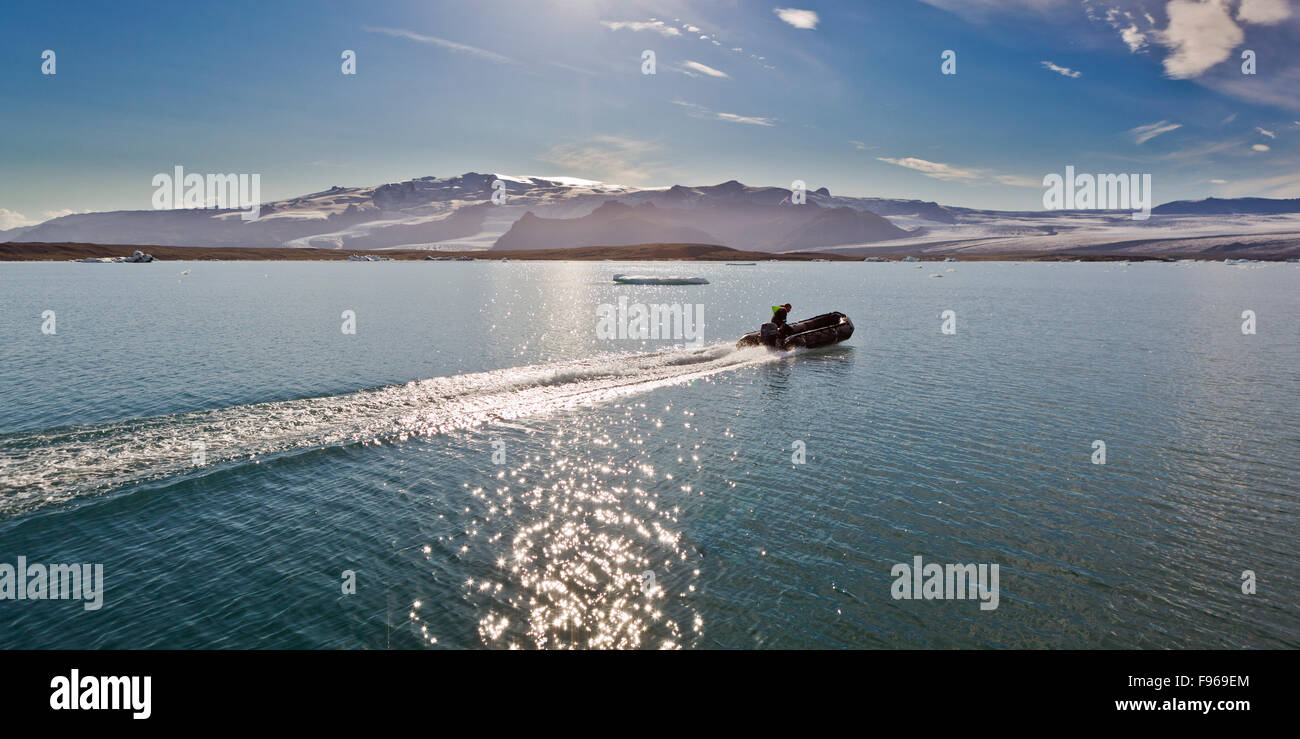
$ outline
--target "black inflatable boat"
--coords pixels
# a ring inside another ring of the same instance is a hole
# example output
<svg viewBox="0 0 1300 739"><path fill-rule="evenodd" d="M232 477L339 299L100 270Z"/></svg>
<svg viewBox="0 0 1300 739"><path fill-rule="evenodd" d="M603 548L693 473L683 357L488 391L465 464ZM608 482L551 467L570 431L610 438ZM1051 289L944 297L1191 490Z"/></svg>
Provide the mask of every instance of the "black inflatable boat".
<svg viewBox="0 0 1300 739"><path fill-rule="evenodd" d="M834 312L788 324L789 332L779 341L775 324L767 323L758 331L744 335L737 343L738 348L765 345L773 349L790 350L797 348L816 348L835 344L846 340L852 336L854 329L853 323L844 313Z"/></svg>

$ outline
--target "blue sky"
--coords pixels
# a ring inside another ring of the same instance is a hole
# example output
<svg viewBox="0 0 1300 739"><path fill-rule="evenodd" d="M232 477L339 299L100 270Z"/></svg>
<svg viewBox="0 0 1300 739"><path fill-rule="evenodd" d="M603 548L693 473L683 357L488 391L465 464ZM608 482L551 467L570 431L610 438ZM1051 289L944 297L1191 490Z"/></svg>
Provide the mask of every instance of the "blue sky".
<svg viewBox="0 0 1300 739"><path fill-rule="evenodd" d="M264 201L294 196L335 185L362 185L471 171L583 177L633 185L712 184L730 179L787 187L796 179L838 194L925 199L971 207L1041 210L1043 175L1062 171L1152 173L1156 202L1211 196L1300 197L1300 9L1294 0L886 0L843 2L661 2L582 0L483 0L479 2L8 3L0 13L0 228L24 225L66 212L150 207L153 174L170 171L259 173ZM344 49L357 52L357 75L340 73ZM1241 74L1241 51L1255 51L1257 75ZM44 49L56 52L56 75L40 74ZM956 52L956 75L941 75L941 53ZM656 75L641 74L645 49L656 52Z"/></svg>

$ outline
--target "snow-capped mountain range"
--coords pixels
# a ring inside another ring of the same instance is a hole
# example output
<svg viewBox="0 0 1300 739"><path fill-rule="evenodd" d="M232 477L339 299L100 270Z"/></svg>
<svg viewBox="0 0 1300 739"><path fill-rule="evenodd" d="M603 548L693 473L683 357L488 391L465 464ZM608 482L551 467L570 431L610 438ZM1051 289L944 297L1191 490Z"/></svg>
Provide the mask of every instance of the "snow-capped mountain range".
<svg viewBox="0 0 1300 739"><path fill-rule="evenodd" d="M264 204L257 220L243 221L238 210L152 210L73 214L0 234L0 241L256 247L309 247L357 250L391 248L443 250L531 249L666 242L710 243L757 251L830 250L864 254L903 250L1049 250L1131 242L1178 241L1258 235L1276 246L1277 239L1300 239L1300 200L1261 199L1184 201L1158 206L1148 221L1133 221L1129 213L1108 211L998 212L945 206L927 201L837 196L823 188L807 190L800 205L789 188L748 186L733 180L712 186L631 187L563 176L517 176L473 172L446 178L427 177L370 187L341 187ZM1208 248L1219 242L1205 241L1196 245Z"/></svg>

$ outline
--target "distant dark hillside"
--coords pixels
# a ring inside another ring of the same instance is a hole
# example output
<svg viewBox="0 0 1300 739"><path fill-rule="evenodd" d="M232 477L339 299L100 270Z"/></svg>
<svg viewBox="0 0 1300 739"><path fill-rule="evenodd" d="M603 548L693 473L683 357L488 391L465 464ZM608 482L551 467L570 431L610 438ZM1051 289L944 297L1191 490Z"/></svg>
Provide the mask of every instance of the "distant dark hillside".
<svg viewBox="0 0 1300 739"><path fill-rule="evenodd" d="M1241 198L1231 199L1208 198L1203 200L1187 201L1175 201L1152 208L1152 214L1163 215L1270 215L1300 213L1300 199Z"/></svg>
<svg viewBox="0 0 1300 739"><path fill-rule="evenodd" d="M743 199L732 199L693 201L686 207L659 207L649 202L633 206L608 201L587 216L569 219L544 219L530 213L519 219L495 244L494 250L567 248L595 245L620 245L650 242L680 242L715 243L735 248L772 252L850 244L862 244L904 237L909 233L876 214L847 207L824 208L812 202L796 205L788 203L788 190L785 197L762 204Z"/></svg>
<svg viewBox="0 0 1300 739"><path fill-rule="evenodd" d="M717 238L703 231L663 220L653 206L634 207L611 201L602 205L590 214L579 218L567 219L541 218L530 212L524 214L494 245L493 250L517 250L552 249L600 245L619 246L649 243L719 243Z"/></svg>

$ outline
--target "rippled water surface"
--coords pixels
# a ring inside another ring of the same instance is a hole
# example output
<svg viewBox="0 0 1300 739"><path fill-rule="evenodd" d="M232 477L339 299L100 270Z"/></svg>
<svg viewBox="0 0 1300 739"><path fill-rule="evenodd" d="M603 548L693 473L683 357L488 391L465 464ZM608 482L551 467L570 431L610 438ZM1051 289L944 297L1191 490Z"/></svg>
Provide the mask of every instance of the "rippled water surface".
<svg viewBox="0 0 1300 739"><path fill-rule="evenodd" d="M193 263L136 265L0 264L0 562L103 563L104 607L87 612L79 602L0 600L0 647L566 648L907 647L1300 647L1300 527L1300 267L1148 264L911 264L341 263ZM891 567L920 556L927 562L998 564L998 608L982 611L977 600L894 600ZM839 309L856 323L853 339L836 347L784 357L731 346L786 300L796 319ZM601 339L596 330L598 305L628 302L701 306L703 342ZM614 271L706 275L704 286L613 286ZM941 333L942 311L956 312L956 334ZM57 333L42 334L42 312L53 310ZM356 334L341 332L344 311L355 311ZM1243 571L1255 572L1256 593L1242 593ZM1254 311L1257 333L1242 334L1245 310ZM1094 441L1105 441L1106 464L1093 464ZM346 570L355 574L356 594L342 593Z"/></svg>

